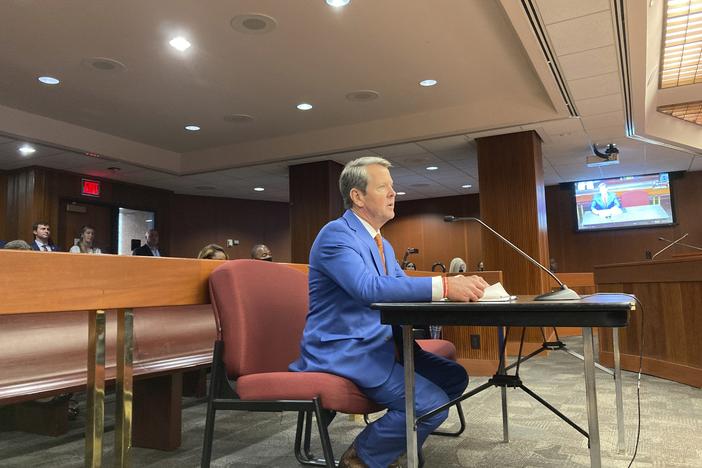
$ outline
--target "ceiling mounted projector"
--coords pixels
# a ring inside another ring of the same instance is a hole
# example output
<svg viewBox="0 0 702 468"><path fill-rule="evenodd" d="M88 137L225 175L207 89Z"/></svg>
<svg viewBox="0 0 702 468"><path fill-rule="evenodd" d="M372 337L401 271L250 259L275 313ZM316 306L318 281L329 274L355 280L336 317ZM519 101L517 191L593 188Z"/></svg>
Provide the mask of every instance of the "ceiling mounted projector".
<svg viewBox="0 0 702 468"><path fill-rule="evenodd" d="M592 144L593 155L587 156L586 161L587 167L597 167L610 165L619 163L619 150L614 143L609 143L602 153L598 148L596 144Z"/></svg>

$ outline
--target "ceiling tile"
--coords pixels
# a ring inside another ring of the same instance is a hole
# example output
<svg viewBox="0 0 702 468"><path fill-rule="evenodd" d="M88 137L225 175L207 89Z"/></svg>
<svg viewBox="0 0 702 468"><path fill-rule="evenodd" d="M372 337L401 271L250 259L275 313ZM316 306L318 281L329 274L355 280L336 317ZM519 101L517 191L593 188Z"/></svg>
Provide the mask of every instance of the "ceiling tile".
<svg viewBox="0 0 702 468"><path fill-rule="evenodd" d="M605 10L610 10L609 0L537 0L538 10L544 22L549 24L590 14Z"/></svg>
<svg viewBox="0 0 702 468"><path fill-rule="evenodd" d="M557 56L575 53L591 49L603 47L613 44L614 37L612 26L612 21L610 11L605 11L560 22L549 25L546 29Z"/></svg>
<svg viewBox="0 0 702 468"><path fill-rule="evenodd" d="M616 50L613 45L603 47L561 56L557 58L562 72L567 80L572 80L586 78L608 73L616 72L619 70L617 62Z"/></svg>
<svg viewBox="0 0 702 468"><path fill-rule="evenodd" d="M624 115L622 111L605 113L583 117L581 119L585 128L588 132L594 129L611 127L620 124L623 128L624 124Z"/></svg>
<svg viewBox="0 0 702 468"><path fill-rule="evenodd" d="M593 143L597 143L601 144L608 143L613 140L625 137L625 131L623 122L614 125L609 127L596 128L587 132L591 139Z"/></svg>
<svg viewBox="0 0 702 468"><path fill-rule="evenodd" d="M695 157L690 168L691 171L698 171L702 170L702 156L698 156L696 157Z"/></svg>
<svg viewBox="0 0 702 468"><path fill-rule="evenodd" d="M417 144L428 151L433 153L449 151L459 151L467 149L469 140L465 135L457 135L459 136L454 136L430 140L419 141Z"/></svg>
<svg viewBox="0 0 702 468"><path fill-rule="evenodd" d="M598 97L574 101L576 108L581 116L586 117L592 115L605 113L615 111L622 110L623 106L621 94L617 93L612 95Z"/></svg>
<svg viewBox="0 0 702 468"><path fill-rule="evenodd" d="M407 157L415 155L430 154L423 148L415 143L404 143L406 144L393 145L381 147L373 148L370 150L385 158L391 159L395 157Z"/></svg>
<svg viewBox="0 0 702 468"><path fill-rule="evenodd" d="M621 92L618 73L605 73L600 75L568 81L568 86L575 101L596 97L616 94Z"/></svg>

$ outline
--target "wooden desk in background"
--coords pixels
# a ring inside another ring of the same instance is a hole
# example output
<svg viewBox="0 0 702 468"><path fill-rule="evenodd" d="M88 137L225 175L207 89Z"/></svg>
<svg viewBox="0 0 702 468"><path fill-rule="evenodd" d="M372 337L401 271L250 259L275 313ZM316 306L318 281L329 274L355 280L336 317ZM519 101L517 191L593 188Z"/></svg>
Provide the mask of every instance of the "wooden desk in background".
<svg viewBox="0 0 702 468"><path fill-rule="evenodd" d="M602 265L594 267L595 280L599 292L622 292L634 294L643 303L643 311L633 315L628 327L620 331L621 364L624 369L635 371L639 369L640 331L642 319L644 326L643 372L697 387L702 387L702 255L661 260ZM611 368L613 360L611 330L602 329L600 335L600 361Z"/></svg>

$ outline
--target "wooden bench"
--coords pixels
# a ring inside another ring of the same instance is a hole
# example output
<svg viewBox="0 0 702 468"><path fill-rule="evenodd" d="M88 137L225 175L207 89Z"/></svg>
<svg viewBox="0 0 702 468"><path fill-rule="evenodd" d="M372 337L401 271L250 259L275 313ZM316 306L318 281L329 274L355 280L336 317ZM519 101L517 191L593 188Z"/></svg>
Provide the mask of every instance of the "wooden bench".
<svg viewBox="0 0 702 468"><path fill-rule="evenodd" d="M165 361L158 357L170 341L162 339L169 333L188 333L191 323L181 329L182 323L174 328L165 327L162 321L146 312L142 318L133 318L146 308L169 306L159 312L178 317L179 310L174 306L206 306L199 310L213 320L209 307L208 280L210 272L222 262L207 260L101 255L82 255L1 250L0 255L0 315L21 317L26 314L43 314L36 317L49 316L67 317L66 312L82 311L87 318L87 332L76 349L85 346L87 394L86 465L101 466L102 450L105 377L112 378L111 361L105 362L105 346L115 342L116 335L114 376L116 393L115 453L117 466L128 465L132 436L132 404L139 414L139 399L132 401L133 390L139 393L139 384L133 389L133 376L147 369L155 375L161 372L167 374ZM8 378L6 388L7 400L19 401L18 391L23 385L28 395L37 396L49 394L63 385L67 389L79 387L84 377L73 376L73 383L69 383L71 371L69 365L67 373L52 384L51 374L31 375L28 368L25 377ZM146 326L141 336L152 334L153 339L141 339L142 348L135 347L133 321L146 323L153 318L157 326ZM111 326L106 327L105 311L115 309L117 334ZM33 359L40 360L47 358L30 350L17 358L31 364ZM158 397L160 404L180 407L180 398ZM43 333L40 328L31 328L24 331L28 340ZM171 356L172 363L191 355L175 355ZM49 327L50 340L59 341L63 337L54 335ZM147 416L147 420L160 424L157 418ZM138 366L132 365L135 351ZM147 412L156 409L145 404ZM163 432L159 425L159 430L150 430L155 433ZM198 308L188 310L197 314Z"/></svg>
<svg viewBox="0 0 702 468"><path fill-rule="evenodd" d="M213 313L210 305L184 306L136 309L134 316L134 346L133 350L134 400L132 446L174 451L181 444L181 399L183 392L183 376L191 378L190 387L197 386L196 379L205 377L197 369L204 369L211 364L213 343L216 338L216 326ZM0 405L9 405L84 390L87 382L88 311L7 315L0 315L0 358L2 369L0 376ZM0 408L4 430L15 429L55 436L66 432L68 428L68 400L60 399L54 403L14 405ZM105 380L109 384L114 383L116 372L116 353L114 340L108 339L117 335L117 310L108 310L106 314L107 343L106 348ZM158 421L158 431L154 426L154 421Z"/></svg>

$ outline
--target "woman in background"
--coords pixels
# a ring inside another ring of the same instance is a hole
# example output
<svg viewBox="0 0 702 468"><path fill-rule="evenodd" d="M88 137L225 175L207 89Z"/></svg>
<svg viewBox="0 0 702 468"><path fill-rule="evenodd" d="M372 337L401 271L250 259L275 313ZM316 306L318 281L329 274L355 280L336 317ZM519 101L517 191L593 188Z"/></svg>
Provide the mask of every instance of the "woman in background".
<svg viewBox="0 0 702 468"><path fill-rule="evenodd" d="M69 251L71 253L77 253L100 254L101 250L93 245L95 234L95 229L89 225L85 225L80 229L79 236L80 239L77 244L71 247Z"/></svg>
<svg viewBox="0 0 702 468"><path fill-rule="evenodd" d="M207 244L199 253L197 259L209 259L224 260L228 260L228 256L222 247L216 244Z"/></svg>

